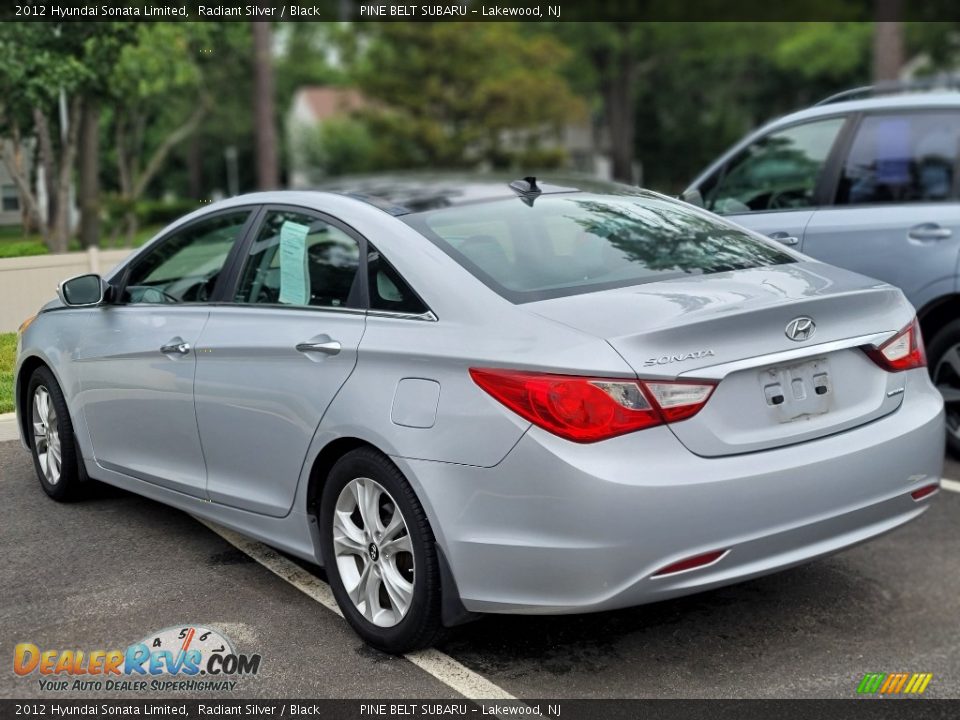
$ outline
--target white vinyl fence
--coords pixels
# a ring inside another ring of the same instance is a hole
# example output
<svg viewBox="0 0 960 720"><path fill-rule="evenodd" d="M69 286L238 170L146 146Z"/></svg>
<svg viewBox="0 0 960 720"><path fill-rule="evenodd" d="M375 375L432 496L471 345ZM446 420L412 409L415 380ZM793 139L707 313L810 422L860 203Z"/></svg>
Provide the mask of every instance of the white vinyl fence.
<svg viewBox="0 0 960 720"><path fill-rule="evenodd" d="M35 312L45 303L55 296L58 283L66 278L90 272L106 273L131 253L131 249L103 250L92 248L85 252L0 259L0 332L14 332L23 320Z"/></svg>

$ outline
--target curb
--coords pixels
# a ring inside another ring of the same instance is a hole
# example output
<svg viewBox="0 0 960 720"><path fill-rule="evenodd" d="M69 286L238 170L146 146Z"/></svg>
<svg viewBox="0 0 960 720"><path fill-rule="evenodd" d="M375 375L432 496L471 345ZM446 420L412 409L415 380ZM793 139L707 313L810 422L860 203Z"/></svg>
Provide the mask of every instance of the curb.
<svg viewBox="0 0 960 720"><path fill-rule="evenodd" d="M0 414L0 422L10 420L14 420L16 416L15 412Z"/></svg>

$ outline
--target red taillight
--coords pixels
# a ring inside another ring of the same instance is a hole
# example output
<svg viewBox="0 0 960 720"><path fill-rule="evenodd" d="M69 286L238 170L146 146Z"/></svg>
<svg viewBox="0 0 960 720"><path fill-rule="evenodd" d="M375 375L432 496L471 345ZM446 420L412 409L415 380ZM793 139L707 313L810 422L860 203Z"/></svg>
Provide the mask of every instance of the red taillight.
<svg viewBox="0 0 960 720"><path fill-rule="evenodd" d="M867 354L882 368L890 372L897 372L917 368L925 367L927 363L923 341L918 320L915 318L911 323L892 338L878 347L866 348Z"/></svg>
<svg viewBox="0 0 960 720"><path fill-rule="evenodd" d="M930 495L939 489L939 484L932 484L920 488L912 492L911 491L911 496L916 502Z"/></svg>
<svg viewBox="0 0 960 720"><path fill-rule="evenodd" d="M717 561L727 553L727 550L717 550L690 557L666 566L654 573L651 577L656 578L674 574L688 570L704 567Z"/></svg>
<svg viewBox="0 0 960 720"><path fill-rule="evenodd" d="M538 426L564 438L578 442L594 442L650 427L691 417L703 407L715 386L709 383L671 382L643 382L635 380L558 375L509 370L470 368L470 374L476 384L508 408Z"/></svg>

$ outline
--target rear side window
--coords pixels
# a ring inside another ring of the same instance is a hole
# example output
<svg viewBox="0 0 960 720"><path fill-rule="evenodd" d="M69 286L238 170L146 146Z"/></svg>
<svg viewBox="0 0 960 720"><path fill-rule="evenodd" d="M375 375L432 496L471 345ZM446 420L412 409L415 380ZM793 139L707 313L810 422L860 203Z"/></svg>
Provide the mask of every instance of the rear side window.
<svg viewBox="0 0 960 720"><path fill-rule="evenodd" d="M400 218L429 238L475 276L511 302L527 302L690 275L696 275L793 262L794 257L726 223L673 202L654 198L629 198L580 194L539 196L530 206L518 198L453 207ZM496 218L499 232L491 228L491 218Z"/></svg>
<svg viewBox="0 0 960 720"><path fill-rule="evenodd" d="M369 297L369 307L373 310L419 315L429 312L427 307L393 267L372 245L368 243L367 265Z"/></svg>
<svg viewBox="0 0 960 720"><path fill-rule="evenodd" d="M836 201L837 205L944 201L955 197L956 168L960 146L960 112L929 112L906 115L872 115L863 118L842 170Z"/></svg>

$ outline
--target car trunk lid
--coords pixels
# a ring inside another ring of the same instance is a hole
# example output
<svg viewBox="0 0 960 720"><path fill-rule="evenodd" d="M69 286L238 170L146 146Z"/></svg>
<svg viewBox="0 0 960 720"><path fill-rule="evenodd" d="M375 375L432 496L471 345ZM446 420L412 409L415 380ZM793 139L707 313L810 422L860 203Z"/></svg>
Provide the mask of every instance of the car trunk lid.
<svg viewBox="0 0 960 720"><path fill-rule="evenodd" d="M690 277L528 304L533 312L605 338L642 378L700 379L718 382L713 395L696 417L669 425L679 440L691 451L702 456L721 456L761 450L802 442L856 427L894 411L902 400L902 379L876 365L860 348L865 345L878 344L910 322L913 312L898 289L831 266L812 261ZM788 338L787 325L801 317L813 321L812 332L798 341Z"/></svg>

